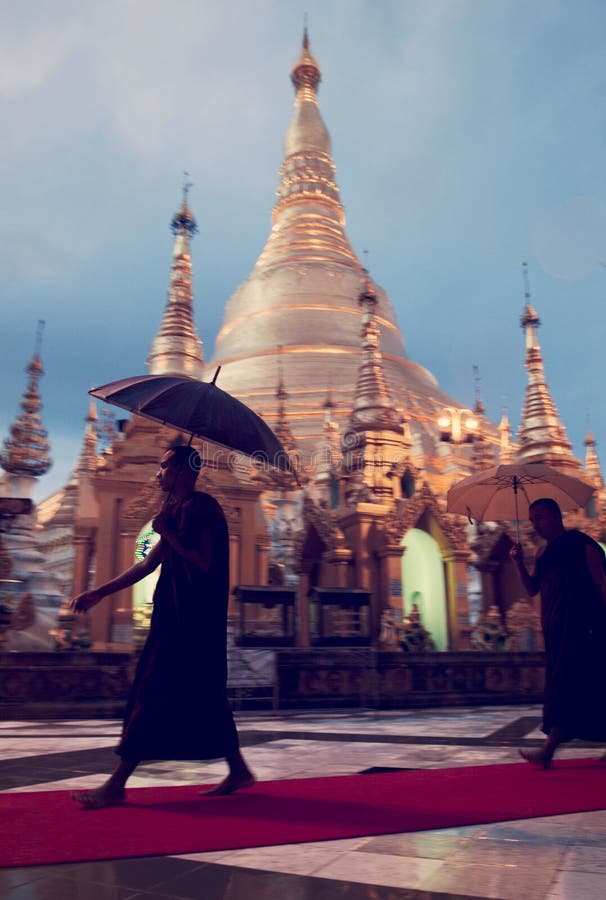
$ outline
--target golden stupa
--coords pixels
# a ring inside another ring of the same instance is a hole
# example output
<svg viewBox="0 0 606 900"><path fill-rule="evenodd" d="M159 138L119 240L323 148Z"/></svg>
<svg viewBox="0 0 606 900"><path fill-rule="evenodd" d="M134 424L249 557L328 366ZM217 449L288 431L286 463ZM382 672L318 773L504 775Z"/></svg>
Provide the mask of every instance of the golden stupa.
<svg viewBox="0 0 606 900"><path fill-rule="evenodd" d="M217 337L212 361L207 363L207 378L221 365L220 386L238 396L276 427L279 415L279 400L275 391L280 377L288 394L288 416L295 437L303 449L311 449L322 439L326 397L330 390L333 417L343 429L350 414L362 354L360 301L367 275L345 232L345 215L336 181L329 134L321 116L317 95L321 74L304 32L302 53L292 68L291 77L296 93L293 117L285 135L284 156L269 238L251 273L227 302L222 327ZM389 297L380 286L373 284L377 299L375 317L379 332L379 351L395 409L405 415L425 455L434 456L438 434L437 421L445 408L462 408L460 404L441 391L433 374L406 357L404 341Z"/></svg>

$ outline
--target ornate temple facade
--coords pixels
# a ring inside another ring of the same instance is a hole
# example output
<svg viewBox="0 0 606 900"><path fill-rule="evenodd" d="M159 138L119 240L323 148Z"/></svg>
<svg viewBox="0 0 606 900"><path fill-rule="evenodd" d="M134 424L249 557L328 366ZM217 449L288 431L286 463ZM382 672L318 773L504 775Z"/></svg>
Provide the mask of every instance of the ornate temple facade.
<svg viewBox="0 0 606 900"><path fill-rule="evenodd" d="M443 392L431 372L409 359L390 299L362 265L348 239L328 133L317 100L321 73L305 32L302 50L290 73L295 92L294 114L287 130L270 235L250 275L228 300L211 361L206 361L194 324L191 241L197 229L186 191L172 223L175 241L166 308L146 363L151 374L179 373L209 379L220 365L220 387L236 395L266 419L296 462L300 484L288 476L197 444L211 462L202 472L198 486L216 495L227 513L231 544L231 620L236 641L250 647L359 645L392 650L408 646L439 651L472 649L482 626L497 639L514 621L521 623L516 647L537 646L539 625L535 607L525 602L508 554L514 537L509 523L474 524L445 512L447 488L462 477L501 462L541 460L590 480L597 490L590 517L570 521L601 540L606 526L606 496L593 436L587 436L585 464L575 458L546 382L538 334L539 319L527 288L521 320L526 346L527 386L518 436L513 438L506 414L498 425L487 421L479 393L472 409ZM112 577L143 555L155 539L149 523L162 499L154 483L159 451L175 439L175 432L133 416L101 455L95 445L95 413L89 410L82 452L68 486L39 507L40 547L61 577L66 597ZM112 597L91 612L88 628L94 645L116 647L132 645L135 627L144 629L154 580ZM534 539L527 527L522 536L530 551ZM133 374L141 370L143 361L131 360Z"/></svg>

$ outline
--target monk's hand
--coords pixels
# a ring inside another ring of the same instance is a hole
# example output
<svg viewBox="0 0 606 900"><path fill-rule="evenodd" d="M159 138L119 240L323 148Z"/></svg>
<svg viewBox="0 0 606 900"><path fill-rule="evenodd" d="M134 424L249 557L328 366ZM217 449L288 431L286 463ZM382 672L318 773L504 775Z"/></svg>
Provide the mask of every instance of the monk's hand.
<svg viewBox="0 0 606 900"><path fill-rule="evenodd" d="M518 563L523 562L523 553L521 545L518 542L511 547L510 552L510 557L513 562Z"/></svg>
<svg viewBox="0 0 606 900"><path fill-rule="evenodd" d="M71 610L76 613L83 613L87 611L98 603L103 599L103 594L97 590L92 590L90 591L86 591L73 598L70 604Z"/></svg>

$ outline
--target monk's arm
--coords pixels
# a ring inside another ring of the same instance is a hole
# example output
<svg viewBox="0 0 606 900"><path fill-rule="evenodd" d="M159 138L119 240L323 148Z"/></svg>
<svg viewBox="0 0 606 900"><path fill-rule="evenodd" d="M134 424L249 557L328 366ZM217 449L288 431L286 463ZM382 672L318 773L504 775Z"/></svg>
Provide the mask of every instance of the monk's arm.
<svg viewBox="0 0 606 900"><path fill-rule="evenodd" d="M539 592L540 586L539 580L534 574L530 574L527 569L524 560L522 548L519 544L515 544L510 551L510 556L517 568L520 579L525 590L529 597L533 597Z"/></svg>
<svg viewBox="0 0 606 900"><path fill-rule="evenodd" d="M141 580L157 568L162 561L162 555L161 542L159 542L152 549L145 558L128 569L113 579L99 586L92 590L83 592L71 601L71 608L76 612L85 612L108 595L124 589Z"/></svg>

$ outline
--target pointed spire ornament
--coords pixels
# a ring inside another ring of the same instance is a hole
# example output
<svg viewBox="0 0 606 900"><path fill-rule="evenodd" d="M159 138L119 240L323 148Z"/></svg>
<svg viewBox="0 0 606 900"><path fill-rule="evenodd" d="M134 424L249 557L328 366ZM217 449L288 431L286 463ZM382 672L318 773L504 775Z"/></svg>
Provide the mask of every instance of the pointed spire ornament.
<svg viewBox="0 0 606 900"><path fill-rule="evenodd" d="M479 367L474 364L473 371L475 398L473 410L475 421L475 428L473 432L472 449L472 468L475 473L491 467L494 465L494 452L485 432L486 421L484 417L485 411L484 404L481 397Z"/></svg>
<svg viewBox="0 0 606 900"><path fill-rule="evenodd" d="M362 326L361 330L362 358L359 368L352 409L349 421L349 428L354 431L373 430L389 430L401 435L403 432L401 419L392 400L384 373L381 353L379 349L379 330L376 318L376 313L378 302L377 292L367 270L363 269L363 276L361 292L359 296L359 304L362 309Z"/></svg>
<svg viewBox="0 0 606 900"><path fill-rule="evenodd" d="M288 398L288 394L285 387L282 369L281 356L278 356L278 362L279 378L276 393L276 397L278 402L277 409L277 422L273 429L274 432L289 455L295 450L296 444L295 440L288 422L286 410L286 402ZM282 348L278 348L281 355Z"/></svg>
<svg viewBox="0 0 606 900"><path fill-rule="evenodd" d="M204 370L203 346L195 327L193 313L193 282L190 240L198 231L196 220L188 205L188 194L192 184L186 179L189 173L185 173L182 203L171 222L171 229L175 237L172 266L170 275L167 302L161 326L152 344L147 360L147 364L150 374L178 374L201 378Z"/></svg>
<svg viewBox="0 0 606 900"><path fill-rule="evenodd" d="M91 473L95 471L97 467L97 448L98 442L97 425L98 417L95 399L91 398L89 404L88 412L85 418L85 430L81 452L76 468L77 473Z"/></svg>
<svg viewBox="0 0 606 900"><path fill-rule="evenodd" d="M512 445L511 434L511 428L507 412L507 408L504 404L502 408L502 416L498 428L500 436L499 464L509 464L513 462L514 454L514 449Z"/></svg>
<svg viewBox="0 0 606 900"><path fill-rule="evenodd" d="M5 471L14 475L38 477L46 473L51 468L50 445L40 415L42 407L38 383L44 372L40 356L41 343L44 323L41 319L38 323L34 354L25 371L30 378L21 402L22 412L10 428L10 436L4 441L4 448L0 455L0 464Z"/></svg>
<svg viewBox="0 0 606 900"><path fill-rule="evenodd" d="M525 306L520 322L525 334L527 381L525 400L518 434L519 446L516 460L524 462L538 461L571 471L577 471L580 467L579 461L575 459L572 453L572 446L567 436L565 428L560 419L545 379L543 359L538 339L539 317L532 304L528 281L527 263L523 263L523 272L525 288Z"/></svg>
<svg viewBox="0 0 606 900"><path fill-rule="evenodd" d="M338 423L333 420L332 412L335 407L331 389L329 389L323 405L325 415L322 430L322 437L314 454L313 479L315 484L327 490L329 495L332 493L333 486L336 486L336 475L341 458L339 427ZM326 496L326 500L337 498Z"/></svg>
<svg viewBox="0 0 606 900"><path fill-rule="evenodd" d="M599 489L604 486L604 482L601 470L600 462L598 457L596 441L591 431L588 432L584 440L585 449L585 458L583 470L585 478L589 480Z"/></svg>
<svg viewBox="0 0 606 900"><path fill-rule="evenodd" d="M76 518L79 514L82 506L83 492L90 494L91 492L88 486L90 479L96 472L98 463L97 450L98 437L97 426L98 418L95 400L91 398L89 404L87 414L84 418L85 426L82 447L69 481L62 491L61 501L52 519L53 526L73 529Z"/></svg>
<svg viewBox="0 0 606 900"><path fill-rule="evenodd" d="M321 78L321 70L310 50L308 32L305 26L301 53L291 71L291 79L296 93L294 114L284 140L284 160L280 172L280 183L272 217L272 230L266 246L257 263L257 267L267 267L292 262L316 261L320 259L331 260L357 268L361 265L344 231L345 215L336 181L336 171L331 155L331 139L320 113L317 94Z"/></svg>
<svg viewBox="0 0 606 900"><path fill-rule="evenodd" d="M482 416L485 412L485 407L481 398L480 385L481 381L479 373L479 367L475 364L473 368L474 388L475 392L474 413L478 416Z"/></svg>

